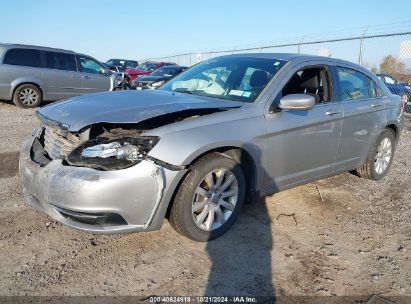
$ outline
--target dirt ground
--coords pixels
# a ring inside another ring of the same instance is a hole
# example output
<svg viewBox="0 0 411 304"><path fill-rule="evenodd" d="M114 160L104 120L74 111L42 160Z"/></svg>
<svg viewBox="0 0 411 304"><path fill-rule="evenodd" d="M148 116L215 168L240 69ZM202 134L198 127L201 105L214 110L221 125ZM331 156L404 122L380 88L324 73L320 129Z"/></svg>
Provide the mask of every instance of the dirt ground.
<svg viewBox="0 0 411 304"><path fill-rule="evenodd" d="M65 227L27 206L23 200L18 175L18 153L23 139L30 134L37 121L34 110L22 110L12 105L0 102L0 295L186 295L312 295L365 296L378 295L382 297L411 295L411 122L407 122L408 126L400 141L391 172L384 180L377 182L365 180L348 173L302 186L268 197L260 202L246 206L238 221L226 235L207 244L193 242L177 234L166 221L159 232L111 236L94 236ZM320 199L319 190L324 200Z"/></svg>

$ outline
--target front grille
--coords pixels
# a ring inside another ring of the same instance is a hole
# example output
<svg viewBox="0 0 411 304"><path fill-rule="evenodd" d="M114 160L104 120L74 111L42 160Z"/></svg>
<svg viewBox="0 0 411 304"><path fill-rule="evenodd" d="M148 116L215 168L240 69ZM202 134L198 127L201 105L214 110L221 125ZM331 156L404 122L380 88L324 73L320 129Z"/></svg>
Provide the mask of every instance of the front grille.
<svg viewBox="0 0 411 304"><path fill-rule="evenodd" d="M128 224L126 220L120 215L116 213L88 213L75 211L55 206L54 207L64 218L81 223L91 225L109 226L126 225Z"/></svg>
<svg viewBox="0 0 411 304"><path fill-rule="evenodd" d="M81 142L79 137L69 132L62 130L58 128L53 128L48 126L45 128L44 139L44 148L48 154L50 158L55 159L61 159L65 158L68 154L78 146L79 146Z"/></svg>

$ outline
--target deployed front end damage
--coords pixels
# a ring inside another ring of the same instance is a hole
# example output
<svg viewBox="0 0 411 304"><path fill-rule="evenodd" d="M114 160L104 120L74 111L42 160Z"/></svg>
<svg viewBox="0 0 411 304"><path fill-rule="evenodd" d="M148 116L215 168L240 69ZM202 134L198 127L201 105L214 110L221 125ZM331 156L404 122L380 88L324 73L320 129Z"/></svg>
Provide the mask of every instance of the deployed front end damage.
<svg viewBox="0 0 411 304"><path fill-rule="evenodd" d="M120 233L160 229L167 205L160 207L161 203L169 201L178 181L186 171L184 166L177 166L149 157L147 153L150 147L156 143L157 138L140 136L142 132L134 129L122 129L115 126L109 130L106 125L93 126L77 134L66 131L55 126L42 125L24 145L20 157L20 170L25 198L34 208L43 211L56 220L66 225L82 230L94 233ZM105 149L90 151L89 147L113 144L118 143L120 145L112 145ZM125 153L121 148L125 146L129 149ZM97 129L104 130L101 134Z"/></svg>
<svg viewBox="0 0 411 304"><path fill-rule="evenodd" d="M24 144L20 156L20 170L25 198L33 207L42 211L63 224L85 231L96 233L121 233L139 231L157 230L161 227L170 201L179 182L187 171L185 166L178 164L171 164L150 156L149 152L161 139L153 134L156 128L237 107L237 103L215 102L206 102L195 100L191 103L168 103L160 98L180 98L174 95L155 92L146 96L158 95L156 99L144 101L133 101L134 95L127 93L118 95L117 104L113 104L110 97L116 93L91 95L87 97L81 97L47 106L37 112L42 124Z"/></svg>

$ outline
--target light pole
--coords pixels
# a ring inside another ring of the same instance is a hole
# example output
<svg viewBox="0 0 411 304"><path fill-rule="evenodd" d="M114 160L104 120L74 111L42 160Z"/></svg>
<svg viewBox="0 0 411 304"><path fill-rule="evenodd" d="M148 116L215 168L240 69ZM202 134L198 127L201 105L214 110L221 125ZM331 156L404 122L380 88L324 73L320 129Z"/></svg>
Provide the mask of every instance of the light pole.
<svg viewBox="0 0 411 304"><path fill-rule="evenodd" d="M362 65L363 60L362 59L363 55L363 51L364 37L365 33L367 32L369 27L368 28L368 25L362 34L360 40L360 44L359 59L358 61L359 65Z"/></svg>

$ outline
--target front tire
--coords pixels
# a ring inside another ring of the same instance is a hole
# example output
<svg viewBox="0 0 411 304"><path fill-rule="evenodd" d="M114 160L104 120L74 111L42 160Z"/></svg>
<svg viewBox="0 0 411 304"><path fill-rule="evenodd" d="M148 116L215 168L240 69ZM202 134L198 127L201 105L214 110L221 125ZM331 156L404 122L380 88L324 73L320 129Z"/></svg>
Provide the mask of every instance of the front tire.
<svg viewBox="0 0 411 304"><path fill-rule="evenodd" d="M200 159L192 166L190 171L182 183L177 193L172 206L169 219L170 223L175 230L181 234L195 241L208 241L216 238L228 231L237 218L240 212L245 199L245 188L246 186L244 172L240 165L233 159L219 153L212 153Z"/></svg>
<svg viewBox="0 0 411 304"><path fill-rule="evenodd" d="M379 136L376 142L372 148L367 159L366 163L360 167L356 169L357 174L361 177L376 181L382 179L388 172L391 166L394 155L395 140L395 136L394 132L390 129L384 129Z"/></svg>
<svg viewBox="0 0 411 304"><path fill-rule="evenodd" d="M39 106L42 102L43 97L42 93L40 89L34 85L30 84L23 84L19 86L18 86L14 92L13 97L13 103L17 106L21 108L34 108Z"/></svg>

